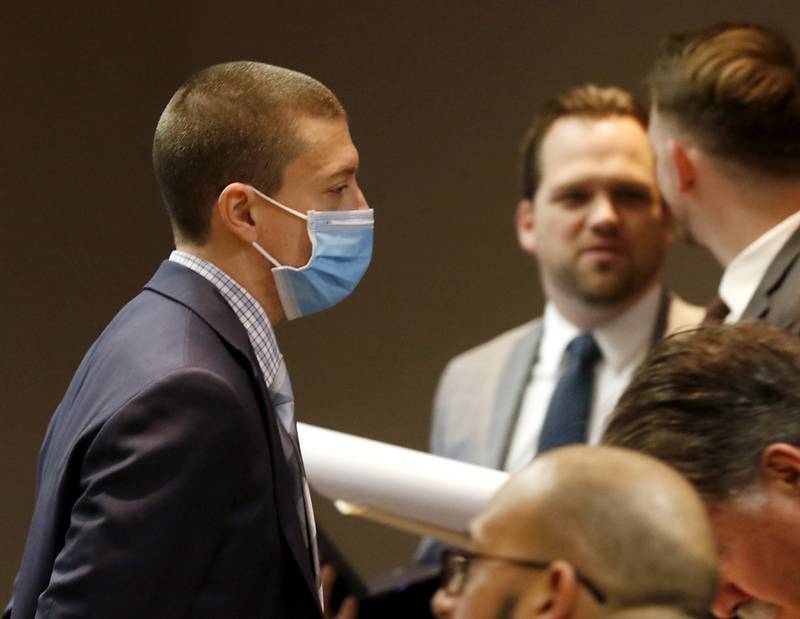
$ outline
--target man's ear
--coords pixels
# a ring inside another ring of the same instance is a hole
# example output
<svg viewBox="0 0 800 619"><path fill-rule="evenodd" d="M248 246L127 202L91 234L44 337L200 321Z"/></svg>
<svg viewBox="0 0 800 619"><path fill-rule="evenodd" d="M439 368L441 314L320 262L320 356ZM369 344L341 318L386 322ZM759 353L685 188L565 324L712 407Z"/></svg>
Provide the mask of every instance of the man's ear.
<svg viewBox="0 0 800 619"><path fill-rule="evenodd" d="M674 240L675 233L674 218L666 202L662 196L659 196L659 207L662 211L661 213L663 230L663 242L662 246L665 251L671 246Z"/></svg>
<svg viewBox="0 0 800 619"><path fill-rule="evenodd" d="M696 180L696 168L689 154L686 144L679 140L675 139L670 139L667 143L667 147L677 178L677 184L679 191L685 192L694 187Z"/></svg>
<svg viewBox="0 0 800 619"><path fill-rule="evenodd" d="M537 579L536 585L526 589L522 595L518 607L522 611L519 616L541 619L566 619L571 616L577 601L577 596L579 592L577 579L574 567L565 561L557 560L552 562Z"/></svg>
<svg viewBox="0 0 800 619"><path fill-rule="evenodd" d="M760 472L763 483L779 490L785 493L800 497L800 447L785 443L772 443L763 451L760 462Z"/></svg>
<svg viewBox="0 0 800 619"><path fill-rule="evenodd" d="M536 256L535 220L534 206L531 199L521 199L518 204L515 215L515 225L517 233L518 242L523 251L531 255Z"/></svg>
<svg viewBox="0 0 800 619"><path fill-rule="evenodd" d="M220 193L214 208L214 217L218 218L219 224L230 233L249 243L257 239L257 232L252 211L257 205L256 200L258 199L250 187L243 183L236 182L228 185Z"/></svg>

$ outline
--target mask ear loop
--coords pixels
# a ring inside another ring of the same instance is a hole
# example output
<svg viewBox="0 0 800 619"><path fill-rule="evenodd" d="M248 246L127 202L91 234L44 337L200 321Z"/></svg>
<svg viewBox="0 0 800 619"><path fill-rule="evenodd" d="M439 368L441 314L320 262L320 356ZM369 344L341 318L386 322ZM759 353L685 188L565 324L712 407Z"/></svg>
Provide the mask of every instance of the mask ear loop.
<svg viewBox="0 0 800 619"><path fill-rule="evenodd" d="M304 220L308 219L307 215L289 207L268 196L257 189L251 186L251 189L259 196L265 200L269 202L275 206L291 214Z"/></svg>
<svg viewBox="0 0 800 619"><path fill-rule="evenodd" d="M251 189L259 196L268 202L281 209L297 217L307 221L308 219L307 215L289 207L268 196L254 187L250 186ZM283 266L261 246L254 240L251 245L275 267L278 268Z"/></svg>
<svg viewBox="0 0 800 619"><path fill-rule="evenodd" d="M270 262L273 266L277 268L283 266L274 258L262 247L254 240L251 244L256 250Z"/></svg>

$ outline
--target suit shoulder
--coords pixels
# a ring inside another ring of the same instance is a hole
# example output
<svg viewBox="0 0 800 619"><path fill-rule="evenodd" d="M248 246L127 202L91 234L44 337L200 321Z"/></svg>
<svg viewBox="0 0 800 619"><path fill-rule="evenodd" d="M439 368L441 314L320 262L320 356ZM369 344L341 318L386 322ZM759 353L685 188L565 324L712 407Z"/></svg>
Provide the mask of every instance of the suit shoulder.
<svg viewBox="0 0 800 619"><path fill-rule="evenodd" d="M145 290L132 300L117 314L94 344L93 349L87 357L95 371L131 372L124 378L129 382L148 382L153 377L187 365L186 358L187 342L204 329L198 329L199 320L185 307Z"/></svg>
<svg viewBox="0 0 800 619"><path fill-rule="evenodd" d="M498 384L516 350L528 338L535 337L541 321L536 319L505 332L455 357L449 362L440 378L434 398L432 428L430 442L432 452L444 456L486 465L491 465L486 459L489 454L486 444L487 439L492 433L490 428ZM534 345L524 347L533 351Z"/></svg>
<svg viewBox="0 0 800 619"><path fill-rule="evenodd" d="M770 323L791 333L800 334L800 255L793 262L780 281L779 285L772 292L769 299L769 308L764 318Z"/></svg>
<svg viewBox="0 0 800 619"><path fill-rule="evenodd" d="M482 384L484 388L489 389L505 366L508 359L514 349L524 338L528 337L536 330L540 328L541 320L537 318L500 334L491 339L456 356L447 363L440 378L437 393L438 397L450 392L453 386L471 383L475 389Z"/></svg>
<svg viewBox="0 0 800 619"><path fill-rule="evenodd" d="M483 366L495 359L506 357L516 344L535 329L541 325L541 319L537 318L502 333L493 338L455 356L447 364L448 369L464 368L475 365Z"/></svg>
<svg viewBox="0 0 800 619"><path fill-rule="evenodd" d="M125 306L115 317L86 354L54 416L80 417L87 421L105 418L141 392L162 383L163 378L169 376L173 380L182 380L185 376L190 382L204 372L236 381L234 392L247 382L246 372L227 349L221 338L188 308L151 292L144 291ZM195 379L194 384L203 382Z"/></svg>

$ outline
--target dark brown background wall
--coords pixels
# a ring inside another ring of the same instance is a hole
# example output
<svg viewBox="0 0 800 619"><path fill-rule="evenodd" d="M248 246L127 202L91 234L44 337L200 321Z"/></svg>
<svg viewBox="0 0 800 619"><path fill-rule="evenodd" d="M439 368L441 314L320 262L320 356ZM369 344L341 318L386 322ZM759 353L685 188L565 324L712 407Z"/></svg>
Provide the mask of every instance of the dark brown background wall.
<svg viewBox="0 0 800 619"><path fill-rule="evenodd" d="M361 182L378 220L373 267L355 296L329 312L279 327L279 338L292 372L301 420L416 448L425 448L430 402L439 371L450 356L539 313L541 298L533 265L516 247L511 221L517 195L516 147L533 109L547 94L590 79L643 91L642 80L658 39L666 32L725 19L754 19L781 26L793 39L800 35L800 17L794 1L696 1L365 2L229 2L145 2L5 3L0 28L1 119L0 252L2 278L0 380L0 454L0 601L8 597L32 510L37 449L47 423L84 351L117 309L140 288L171 248L171 238L150 167L151 135L160 112L175 88L196 69L224 60L253 59L289 66L319 78L337 93L351 114L353 137L362 154ZM415 540L374 525L344 520L318 500L319 518L367 573L406 560ZM705 302L715 287L718 271L703 252L676 245L668 263L667 282L690 300Z"/></svg>

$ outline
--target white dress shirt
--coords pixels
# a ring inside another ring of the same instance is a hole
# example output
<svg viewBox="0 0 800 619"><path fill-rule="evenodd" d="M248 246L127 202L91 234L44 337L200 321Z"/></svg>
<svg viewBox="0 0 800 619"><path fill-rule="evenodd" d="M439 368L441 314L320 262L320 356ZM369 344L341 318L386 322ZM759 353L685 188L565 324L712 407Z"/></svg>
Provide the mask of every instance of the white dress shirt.
<svg viewBox="0 0 800 619"><path fill-rule="evenodd" d="M647 354L653 340L663 290L657 284L623 314L592 331L603 357L595 365L595 376L588 431L590 444L598 443L604 429L606 421L631 378L634 371ZM543 331L538 353L538 358L532 369L530 380L526 388L504 468L513 472L526 465L534 456L550 400L564 368L566 348L572 339L581 333L580 329L566 320L552 303L547 303L543 317Z"/></svg>
<svg viewBox="0 0 800 619"><path fill-rule="evenodd" d="M733 323L739 320L774 259L791 236L800 226L800 211L798 211L759 237L738 254L727 266L720 281L718 295L730 310L725 319L725 323Z"/></svg>

